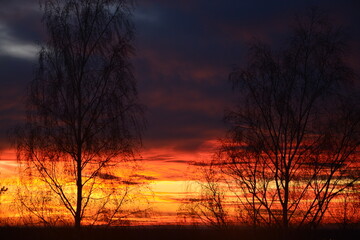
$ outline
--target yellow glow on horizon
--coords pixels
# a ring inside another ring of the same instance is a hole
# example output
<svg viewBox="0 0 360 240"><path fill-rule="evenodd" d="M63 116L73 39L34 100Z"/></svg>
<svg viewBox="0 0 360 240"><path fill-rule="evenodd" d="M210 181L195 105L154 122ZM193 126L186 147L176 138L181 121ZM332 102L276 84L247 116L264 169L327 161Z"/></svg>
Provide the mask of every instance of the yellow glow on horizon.
<svg viewBox="0 0 360 240"><path fill-rule="evenodd" d="M186 190L190 178L189 163L195 161L199 154L194 155L185 153L181 153L167 149L156 149L143 153L143 161L139 164L140 168L135 168L132 170L127 171L126 166L120 166L113 172L118 178L125 174L133 176L134 181L142 181L148 186L142 191L143 196L148 198L149 206L152 210L151 217L147 219L130 217L129 219L134 220L134 224L144 224L144 222L151 224L173 224L177 222L177 211L182 203L182 199L189 197L189 193ZM19 164L16 159L15 150L9 149L2 152L0 156L0 184L5 185L10 189L6 193L1 196L0 212L3 220L17 222L21 215L16 204L18 196L17 193L19 191L21 183L20 176L24 180L27 176L21 176ZM62 205L55 205L51 204L44 210L48 209L50 215L68 215L71 222L71 218ZM32 184L37 189L43 190L47 188L46 184L42 181L38 179L33 179ZM75 189L74 182L69 182L67 188L69 192L75 194ZM98 185L102 188L108 188L106 180ZM94 197L101 198L101 193L95 193ZM146 205L145 199L138 204Z"/></svg>
<svg viewBox="0 0 360 240"><path fill-rule="evenodd" d="M132 169L131 164L124 163L124 164L119 163L112 172L114 179L103 179L98 183L96 183L98 188L106 190L113 188L120 191L132 186L136 189L132 193L138 202L136 206L145 209L150 209L148 214L129 216L127 219L131 221L133 225L161 225L183 223L177 214L182 205L192 199L199 197L200 190L198 179L200 173L193 163L197 161L206 160L212 158L212 153L209 149L214 146L214 142L209 141L202 151L193 154L181 152L171 149L152 149L142 153L142 161L138 161L136 165ZM26 181L26 176L22 175L14 150L9 149L2 152L0 156L0 186L5 186L9 189L6 193L0 196L0 224L24 224L19 220L24 216L19 212L18 199L18 191L21 191L21 181ZM58 202L54 202L44 206L43 211L52 216L59 216L70 223L72 222L72 218L63 205ZM38 179L33 179L31 188L38 189L40 194L47 195L52 195L51 191L47 192L47 187L45 183ZM227 204L231 211L235 211L237 196L232 192L225 192ZM76 195L75 182L73 181L66 181L67 187L67 191L74 196ZM104 197L103 192L94 192L94 197L100 199ZM132 181L128 185L124 184L119 184L128 177ZM334 206L343 203L342 199L334 199ZM135 186L145 186L138 194ZM274 183L270 182L269 189L274 189ZM84 223L90 222L90 219L84 219ZM220 186L227 187L225 183L220 183ZM304 203L308 202L308 199L303 199ZM127 208L132 207L128 204Z"/></svg>

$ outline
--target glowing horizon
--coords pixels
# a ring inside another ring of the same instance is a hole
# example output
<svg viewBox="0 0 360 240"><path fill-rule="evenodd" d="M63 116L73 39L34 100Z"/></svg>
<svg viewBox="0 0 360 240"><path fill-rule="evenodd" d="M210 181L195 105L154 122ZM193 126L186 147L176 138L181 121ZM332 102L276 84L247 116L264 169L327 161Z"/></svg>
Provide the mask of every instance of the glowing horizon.
<svg viewBox="0 0 360 240"><path fill-rule="evenodd" d="M200 219L186 219L184 215L181 215L181 207L191 199L198 199L200 191L198 184L199 177L196 166L196 162L201 162L212 157L213 152L206 152L190 154L172 152L170 155L167 148L167 154L153 154L162 152L158 149L146 152L144 152L141 164L141 168L137 168L137 172L132 172L134 177L142 180L145 188L141 189L140 199L134 206L146 211L124 218L123 224L135 226L140 225L156 225L203 224ZM19 195L18 191L22 189L20 178L27 177L21 175L19 164L14 158L16 153L13 149L3 150L0 160L0 183L9 189L1 197L0 211L1 215L0 223L7 225L25 225L30 223L29 216L34 218L30 221L37 222L37 217L30 213L21 212L27 209L19 209ZM45 206L46 214L55 218L62 218L55 224L66 225L72 225L73 220L70 214L62 204L56 204L52 203ZM337 219L332 219L332 214L338 212L340 213L344 203L344 199L340 198L333 201L333 206L335 206L325 218L325 223L335 223ZM34 185L28 186L35 191L39 191L40 196L49 196L50 192L45 193L41 191L47 188L43 182L36 180ZM228 211L235 213L236 205L232 206L234 200L236 202L236 196L232 193L226 193L226 204L229 208ZM92 224L93 220L90 215L83 219L83 225ZM203 149L209 149L209 144L215 149L216 143L215 139L206 143L207 147ZM107 182L112 180L106 180L103 186L98 187L107 188ZM104 224L104 221L99 221L95 224ZM115 175L119 176L120 173L115 171ZM203 161L196 161L199 157ZM132 206L130 205L124 207L127 208Z"/></svg>
<svg viewBox="0 0 360 240"><path fill-rule="evenodd" d="M145 213L150 217L130 217L133 221L133 225L144 225L153 224L157 225L178 224L180 220L177 215L178 209L185 200L191 197L196 197L197 192L188 192L189 185L194 184L196 180L191 168L193 164L200 160L204 160L212 156L213 152L206 152L209 148L213 148L217 140L211 140L204 143L204 151L193 153L185 153L173 151L166 149L153 149L141 154L143 160L135 161L138 165L137 170L133 172L135 177L140 178L144 183L145 190L142 197L146 197L140 205L143 204L144 209L148 208L152 210ZM19 164L16 158L16 152L12 149L7 149L2 151L0 158L0 183L8 188L8 191L1 196L0 212L2 213L2 221L9 221L16 225L16 221L21 221L19 213L14 204L16 200L16 192L21 188L19 179L27 176L21 176ZM63 209L62 205L49 207ZM62 211L58 215L68 215L70 214ZM68 217L68 222L73 221ZM51 213L55 216L57 213ZM33 187L39 187L38 185Z"/></svg>

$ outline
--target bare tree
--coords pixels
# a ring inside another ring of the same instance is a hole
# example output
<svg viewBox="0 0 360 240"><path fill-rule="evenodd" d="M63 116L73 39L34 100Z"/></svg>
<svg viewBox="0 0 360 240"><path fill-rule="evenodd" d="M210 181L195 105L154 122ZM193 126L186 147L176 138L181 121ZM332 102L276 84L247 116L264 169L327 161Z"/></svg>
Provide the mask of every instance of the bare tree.
<svg viewBox="0 0 360 240"><path fill-rule="evenodd" d="M213 165L214 161L209 164L205 163L196 164L196 170L199 176L199 180L194 184L189 186L189 192L198 192L200 196L193 197L186 199L179 209L178 214L181 217L190 218L194 224L198 223L199 219L202 224L208 225L216 229L227 229L231 224L229 209L225 206L230 203L225 200L226 196L225 188L226 184L221 173L216 165Z"/></svg>
<svg viewBox="0 0 360 240"><path fill-rule="evenodd" d="M1 204L1 195L7 191L9 189L4 186L3 186L1 187L0 188L0 206Z"/></svg>
<svg viewBox="0 0 360 240"><path fill-rule="evenodd" d="M91 194L85 216L83 217L82 222L87 225L117 226L122 225L128 225L133 223L127 219L130 217L137 217L142 218L144 215L149 213L147 194L150 191L147 188L147 182L140 179L133 168L134 163L126 163L128 166L115 165L116 171L109 171L108 167L104 168L97 178ZM52 189L44 182L40 181L38 174L30 174L29 164L26 163L19 166L21 172L29 173L20 176L13 208L16 209L19 217L16 221L22 225L31 226L67 226L73 223L71 217L63 208L62 200L53 194ZM66 172L63 177L59 176L57 179L66 180ZM128 173L119 173L119 168L124 170ZM71 181L67 185L74 185ZM110 172L116 172L115 176Z"/></svg>
<svg viewBox="0 0 360 240"><path fill-rule="evenodd" d="M1 186L0 184L0 196L8 190L8 188L4 186Z"/></svg>
<svg viewBox="0 0 360 240"><path fill-rule="evenodd" d="M4 186L3 185L0 189L0 195L7 191L9 189L7 188Z"/></svg>
<svg viewBox="0 0 360 240"><path fill-rule="evenodd" d="M16 200L13 204L13 209L17 209L17 212L19 216L16 222L22 225L29 226L53 226L61 224L64 225L66 224L66 219L64 215L57 212L57 203L52 203L53 199L51 190L41 185L35 187L21 184L18 188L16 194L15 198Z"/></svg>
<svg viewBox="0 0 360 240"><path fill-rule="evenodd" d="M354 185L354 186L343 191L338 197L339 201L332 203L332 205L329 209L330 219L334 221L338 224L341 229L345 229L354 228L358 227L360 222L360 217L358 211L360 206L360 202L359 185Z"/></svg>
<svg viewBox="0 0 360 240"><path fill-rule="evenodd" d="M0 186L0 196L8 190L8 188L4 186ZM0 203L1 203L1 202L0 201Z"/></svg>
<svg viewBox="0 0 360 240"><path fill-rule="evenodd" d="M223 171L231 178L232 188L238 191L239 201L252 219L253 224L282 226L285 230L291 225L303 226L307 224L314 226L320 224L332 200L342 191L357 182L359 178L355 173L358 161L358 152L360 141L360 112L355 100L359 95L354 93L355 98L350 97L351 88L346 87L354 75L343 61L344 42L341 34L314 10L310 15L297 21L293 34L284 50L275 52L265 45L258 43L252 44L247 67L235 69L230 76L234 89L240 95L236 109L226 113L226 121L230 124L229 137L225 140L221 150Z"/></svg>
<svg viewBox="0 0 360 240"><path fill-rule="evenodd" d="M37 174L60 199L62 204L73 216L76 227L80 227L87 208L96 192L95 190L103 187L98 183L98 179L103 179L105 170L119 162L134 159L134 152L141 143L141 133L143 128L142 109L137 102L136 84L129 59L133 52L132 42L133 36L133 26L130 21L132 6L131 1L123 0L42 0L41 7L44 12L43 19L49 38L39 54L39 62L34 80L30 84L27 102L27 124L18 131L17 145L18 159L27 163L29 172Z"/></svg>
<svg viewBox="0 0 360 240"><path fill-rule="evenodd" d="M1 186L0 189L0 206L1 208L2 200L1 198L2 196L8 189L7 187L3 186ZM2 219L4 218L0 219L0 223L4 224L3 223L4 219ZM1 209L0 207L0 212L2 212Z"/></svg>

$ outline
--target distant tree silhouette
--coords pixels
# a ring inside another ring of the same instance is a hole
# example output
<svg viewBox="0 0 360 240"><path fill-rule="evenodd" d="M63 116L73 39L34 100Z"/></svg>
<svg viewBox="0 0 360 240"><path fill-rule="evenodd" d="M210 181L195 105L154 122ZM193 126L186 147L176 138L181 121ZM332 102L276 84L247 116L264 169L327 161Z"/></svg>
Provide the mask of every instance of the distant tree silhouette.
<svg viewBox="0 0 360 240"><path fill-rule="evenodd" d="M9 189L8 188L4 186L1 186L0 184L0 196L5 192Z"/></svg>
<svg viewBox="0 0 360 240"><path fill-rule="evenodd" d="M306 225L317 226L322 220L330 202L342 191L355 183L359 178L357 167L359 159L358 153L360 141L360 114L359 107L356 103L359 94L353 94L348 86L353 76L352 72L343 61L344 42L341 34L316 11L312 11L309 15L298 20L293 32L285 49L277 53L264 44L256 43L251 45L249 59L246 67L233 70L230 76L234 89L240 96L236 109L228 112L225 118L230 125L229 136L223 143L221 164L225 173L232 178L231 188L239 192L239 200L254 225L277 225L286 229L291 225Z"/></svg>
<svg viewBox="0 0 360 240"><path fill-rule="evenodd" d="M130 19L133 2L125 0L42 0L41 7L44 12L43 19L49 37L39 54L39 62L34 80L30 83L27 104L27 124L18 131L17 146L18 158L28 164L27 170L35 169L41 178L60 199L62 203L74 218L75 226L80 227L88 205L96 193L95 189L102 188L99 179L126 184L121 177L113 176L110 180L106 172L108 168L119 162L134 159L134 151L140 146L143 123L142 109L137 100L136 84L129 59L133 52L132 42L134 29Z"/></svg>
<svg viewBox="0 0 360 240"><path fill-rule="evenodd" d="M7 187L3 186L1 186L0 189L0 205L1 203L1 195L5 193L8 189Z"/></svg>
<svg viewBox="0 0 360 240"><path fill-rule="evenodd" d="M231 224L230 215L226 205L226 193L224 187L226 184L217 166L204 162L197 165L196 171L199 176L199 179L194 186L189 186L188 192L199 192L199 196L194 197L187 199L180 207L178 211L179 217L183 217L186 219L190 218L190 219L194 225L199 222L203 224L208 225L216 229L227 229Z"/></svg>
<svg viewBox="0 0 360 240"><path fill-rule="evenodd" d="M8 190L8 188L4 186L1 186L0 184L0 196Z"/></svg>
<svg viewBox="0 0 360 240"><path fill-rule="evenodd" d="M332 203L332 205L329 209L330 215L332 220L343 230L352 229L359 227L360 221L360 216L358 212L359 206L360 208L360 204L359 183L343 191L338 197L339 201Z"/></svg>
<svg viewBox="0 0 360 240"><path fill-rule="evenodd" d="M3 185L0 189L0 195L7 191L9 189L7 188L4 186Z"/></svg>

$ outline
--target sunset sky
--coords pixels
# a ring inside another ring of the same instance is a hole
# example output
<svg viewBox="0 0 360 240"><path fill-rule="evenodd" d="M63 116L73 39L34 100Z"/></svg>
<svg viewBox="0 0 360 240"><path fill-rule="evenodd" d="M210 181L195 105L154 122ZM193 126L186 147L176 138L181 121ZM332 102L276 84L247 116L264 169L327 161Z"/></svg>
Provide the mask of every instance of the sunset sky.
<svg viewBox="0 0 360 240"><path fill-rule="evenodd" d="M228 75L234 66L244 64L248 44L256 38L276 47L281 46L295 15L302 13L312 6L316 6L329 15L332 21L342 27L348 38L350 52L346 59L359 75L360 63L360 0L298 0L294 1L276 0L228 0L224 1L194 0L138 0L133 18L136 28L136 38L135 42L136 54L133 58L134 72L138 82L139 99L146 107L147 128L143 140L144 147L142 151L144 174L151 178L154 193L160 195L156 209L175 215L179 200L186 195L186 183L194 178L191 174L191 167L194 162L208 160L217 145L217 139L224 136L226 127L222 121L224 111L232 105L231 85L228 80ZM27 85L31 79L36 65L39 48L45 37L45 32L41 20L42 13L39 9L37 0L0 0L0 173L0 179L8 178L16 173L15 157L9 143L7 132L24 120L24 98Z"/></svg>

